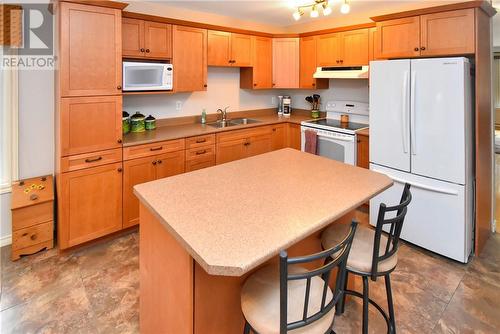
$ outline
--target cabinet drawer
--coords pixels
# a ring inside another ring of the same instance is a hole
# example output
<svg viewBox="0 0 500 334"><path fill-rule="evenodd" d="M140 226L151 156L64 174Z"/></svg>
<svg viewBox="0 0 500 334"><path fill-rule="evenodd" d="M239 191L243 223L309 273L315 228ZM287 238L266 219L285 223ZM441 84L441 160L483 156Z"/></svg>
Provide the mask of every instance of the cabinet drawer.
<svg viewBox="0 0 500 334"><path fill-rule="evenodd" d="M271 134L272 130L271 126L261 126L257 127L251 128L246 129L230 131L222 133L217 134L217 143L233 141L235 140L248 138L261 135Z"/></svg>
<svg viewBox="0 0 500 334"><path fill-rule="evenodd" d="M189 150L186 150L186 161L201 160L205 159L210 156L215 156L215 145L210 145L212 146L206 146L197 148L193 148Z"/></svg>
<svg viewBox="0 0 500 334"><path fill-rule="evenodd" d="M16 231L13 232L13 238L12 249L16 250L28 247L45 241L53 239L53 222L52 221L37 225L27 228Z"/></svg>
<svg viewBox="0 0 500 334"><path fill-rule="evenodd" d="M215 155L209 155L211 156L207 156L202 159L187 161L186 162L186 172L194 171L197 170L213 166L216 164Z"/></svg>
<svg viewBox="0 0 500 334"><path fill-rule="evenodd" d="M215 143L215 137L214 133L213 134L201 136L186 138L186 149L196 148L204 146L211 145Z"/></svg>
<svg viewBox="0 0 500 334"><path fill-rule="evenodd" d="M115 149L106 151L84 154L61 158L61 168L62 172L68 172L103 165L110 163L119 162L122 160L122 149Z"/></svg>
<svg viewBox="0 0 500 334"><path fill-rule="evenodd" d="M47 222L53 220L54 203L53 201L50 201L39 204L12 210L12 227L13 231L15 231L28 227L41 223Z"/></svg>
<svg viewBox="0 0 500 334"><path fill-rule="evenodd" d="M123 148L123 159L126 160L156 155L159 154L184 150L185 146L185 139L180 139L178 140L166 141L149 144L140 145L129 147Z"/></svg>

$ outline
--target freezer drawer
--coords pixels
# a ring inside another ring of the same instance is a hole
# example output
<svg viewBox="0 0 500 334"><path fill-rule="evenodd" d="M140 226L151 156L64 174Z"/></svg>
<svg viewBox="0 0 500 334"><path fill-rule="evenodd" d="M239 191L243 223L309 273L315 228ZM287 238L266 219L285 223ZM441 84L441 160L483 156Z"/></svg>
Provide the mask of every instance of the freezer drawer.
<svg viewBox="0 0 500 334"><path fill-rule="evenodd" d="M413 175L371 164L370 169L387 175L394 180L394 185L384 192L370 201L370 225L376 225L378 210L380 203L385 203L390 206L399 203L405 181L412 184L411 190L413 198L408 210L401 235L402 239L434 252L461 262L466 263L472 250L472 211L471 192L464 186Z"/></svg>

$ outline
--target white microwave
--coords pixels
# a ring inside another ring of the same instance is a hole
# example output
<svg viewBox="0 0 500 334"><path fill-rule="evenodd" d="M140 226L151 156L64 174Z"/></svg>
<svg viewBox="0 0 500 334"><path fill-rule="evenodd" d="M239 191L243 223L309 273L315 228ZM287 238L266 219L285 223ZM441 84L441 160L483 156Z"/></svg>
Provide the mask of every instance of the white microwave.
<svg viewBox="0 0 500 334"><path fill-rule="evenodd" d="M131 62L123 61L123 91L148 91L169 90L173 90L173 65L171 64L154 62Z"/></svg>

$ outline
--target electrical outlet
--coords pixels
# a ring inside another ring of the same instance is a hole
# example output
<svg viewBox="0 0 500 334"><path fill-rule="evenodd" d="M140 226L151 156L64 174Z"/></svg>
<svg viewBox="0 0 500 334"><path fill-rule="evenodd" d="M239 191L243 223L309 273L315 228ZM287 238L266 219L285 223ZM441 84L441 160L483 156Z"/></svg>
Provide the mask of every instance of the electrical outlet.
<svg viewBox="0 0 500 334"><path fill-rule="evenodd" d="M176 101L176 111L181 111L182 109L182 101Z"/></svg>
<svg viewBox="0 0 500 334"><path fill-rule="evenodd" d="M276 97L273 96L271 99L271 103L272 105L276 105Z"/></svg>
<svg viewBox="0 0 500 334"><path fill-rule="evenodd" d="M325 110L328 111L333 111L336 105L335 102L331 101L328 101L325 106Z"/></svg>

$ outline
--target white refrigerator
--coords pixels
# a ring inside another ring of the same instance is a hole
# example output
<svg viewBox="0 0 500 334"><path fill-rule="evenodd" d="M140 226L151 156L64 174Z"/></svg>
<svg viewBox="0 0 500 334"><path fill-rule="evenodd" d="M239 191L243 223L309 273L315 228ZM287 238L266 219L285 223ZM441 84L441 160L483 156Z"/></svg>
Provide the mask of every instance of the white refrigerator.
<svg viewBox="0 0 500 334"><path fill-rule="evenodd" d="M410 182L413 199L409 207L401 235L402 239L449 258L466 263L472 250L474 206L474 167L472 99L470 65L467 58L436 58L426 59L376 61L370 62L370 169L387 175L394 180L394 186L370 201L370 224L376 225L379 203L390 205L399 203L404 184Z"/></svg>

